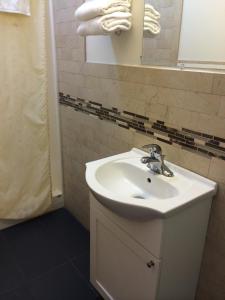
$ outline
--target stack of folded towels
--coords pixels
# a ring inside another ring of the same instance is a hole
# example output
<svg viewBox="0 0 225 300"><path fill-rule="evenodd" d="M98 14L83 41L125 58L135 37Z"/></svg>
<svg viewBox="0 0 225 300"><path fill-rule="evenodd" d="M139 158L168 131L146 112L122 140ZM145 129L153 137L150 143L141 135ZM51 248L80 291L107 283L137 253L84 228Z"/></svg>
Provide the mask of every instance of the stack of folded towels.
<svg viewBox="0 0 225 300"><path fill-rule="evenodd" d="M129 31L132 25L131 20L131 0L93 0L86 2L77 9L75 13L75 18L81 22L77 30L77 33L82 36L95 35L104 35L109 34L114 32L125 31Z"/></svg>
<svg viewBox="0 0 225 300"><path fill-rule="evenodd" d="M153 6L149 4L145 4L144 21L144 32L146 32L150 33L154 35L158 35L160 33L161 29L161 27L159 23L160 15L160 13L156 10L155 10Z"/></svg>

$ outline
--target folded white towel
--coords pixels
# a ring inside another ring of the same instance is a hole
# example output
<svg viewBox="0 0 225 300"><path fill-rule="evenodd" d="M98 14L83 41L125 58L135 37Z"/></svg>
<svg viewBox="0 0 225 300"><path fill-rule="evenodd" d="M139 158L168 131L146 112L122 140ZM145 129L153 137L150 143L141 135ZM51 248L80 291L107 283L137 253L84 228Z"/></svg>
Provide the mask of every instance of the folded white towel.
<svg viewBox="0 0 225 300"><path fill-rule="evenodd" d="M150 22L157 23L158 25L159 22L157 20L145 15L144 18L145 23L146 22Z"/></svg>
<svg viewBox="0 0 225 300"><path fill-rule="evenodd" d="M0 0L0 12L15 13L27 15L30 15L30 0Z"/></svg>
<svg viewBox="0 0 225 300"><path fill-rule="evenodd" d="M144 32L150 33L154 35L156 35L160 33L161 31L161 27L158 20L160 19L160 13L156 10L155 10L153 6L149 4L145 4L144 21Z"/></svg>
<svg viewBox="0 0 225 300"><path fill-rule="evenodd" d="M149 4L145 4L145 15L147 15L155 19L160 19L160 14L153 6Z"/></svg>
<svg viewBox="0 0 225 300"><path fill-rule="evenodd" d="M86 21L94 18L100 16L113 13L116 12L129 12L130 10L131 5L130 0L94 0L86 2L78 8L75 12L75 18L80 21Z"/></svg>
<svg viewBox="0 0 225 300"><path fill-rule="evenodd" d="M128 31L131 27L132 26L131 21L131 13L126 13L121 12L117 13L114 13L99 17L93 19L85 22L82 22L79 26L77 30L77 33L82 36L95 35L104 35L121 30L124 31Z"/></svg>
<svg viewBox="0 0 225 300"><path fill-rule="evenodd" d="M159 20L160 19L160 15L155 15L153 14L149 11L145 11L144 15L149 17L155 20Z"/></svg>
<svg viewBox="0 0 225 300"><path fill-rule="evenodd" d="M161 31L161 27L158 21L153 21L153 20L150 22L145 20L144 23L144 32L146 32L154 35L158 35Z"/></svg>

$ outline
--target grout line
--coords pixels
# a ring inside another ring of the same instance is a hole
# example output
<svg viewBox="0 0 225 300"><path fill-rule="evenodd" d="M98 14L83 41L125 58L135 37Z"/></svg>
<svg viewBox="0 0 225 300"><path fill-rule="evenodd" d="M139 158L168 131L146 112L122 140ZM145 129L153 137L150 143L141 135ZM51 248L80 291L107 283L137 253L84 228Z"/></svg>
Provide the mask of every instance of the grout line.
<svg viewBox="0 0 225 300"><path fill-rule="evenodd" d="M90 278L87 279L85 275L81 272L77 266L73 263L72 259L73 258L69 259L71 265L78 273L82 279L84 282L85 280L85 282L92 291L92 292L96 294L97 297L99 295L95 288L93 286L90 281Z"/></svg>

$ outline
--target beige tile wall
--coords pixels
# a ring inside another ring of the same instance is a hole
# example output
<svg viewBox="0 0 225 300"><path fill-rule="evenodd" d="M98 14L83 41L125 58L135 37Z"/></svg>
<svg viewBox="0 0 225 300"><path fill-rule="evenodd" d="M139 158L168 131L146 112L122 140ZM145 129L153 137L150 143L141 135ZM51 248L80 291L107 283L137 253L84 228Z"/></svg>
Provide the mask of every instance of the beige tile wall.
<svg viewBox="0 0 225 300"><path fill-rule="evenodd" d="M73 18L74 9L83 1L79 0L55 0L56 36L60 91L75 97L79 97L100 102L107 107L116 107L147 115L152 118L164 120L174 126L179 127L183 126L225 138L225 75L220 74L155 69L140 67L84 64L84 40L75 34L76 24ZM153 142L151 138L116 126L62 106L61 111L65 196L66 207L88 228L89 224L89 210L88 189L85 182L85 162L122 152L134 147ZM225 161L219 160L215 158L211 159L163 143L159 143L170 161L217 181L219 185L218 196L214 199L199 285L197 300L225 300Z"/></svg>

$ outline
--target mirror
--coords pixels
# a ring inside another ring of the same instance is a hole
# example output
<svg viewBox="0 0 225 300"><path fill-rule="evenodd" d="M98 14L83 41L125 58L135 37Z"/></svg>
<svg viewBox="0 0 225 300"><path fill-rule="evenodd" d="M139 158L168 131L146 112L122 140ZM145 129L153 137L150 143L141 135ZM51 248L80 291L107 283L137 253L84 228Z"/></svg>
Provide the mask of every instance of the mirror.
<svg viewBox="0 0 225 300"><path fill-rule="evenodd" d="M184 68L211 69L220 69L225 70L225 0L145 0L144 11L143 41L142 60L142 64L146 65Z"/></svg>

